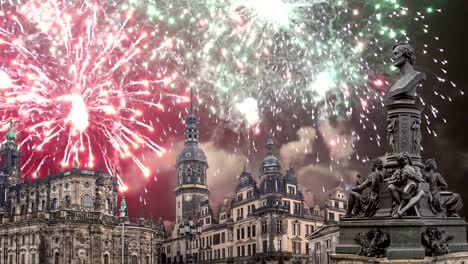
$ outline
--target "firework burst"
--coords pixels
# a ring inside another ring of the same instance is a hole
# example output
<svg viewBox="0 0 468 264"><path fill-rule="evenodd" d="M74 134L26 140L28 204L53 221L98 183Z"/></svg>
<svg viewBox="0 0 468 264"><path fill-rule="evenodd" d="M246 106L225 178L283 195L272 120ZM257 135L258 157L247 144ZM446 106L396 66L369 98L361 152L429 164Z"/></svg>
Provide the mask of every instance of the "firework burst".
<svg viewBox="0 0 468 264"><path fill-rule="evenodd" d="M3 3L0 13L0 52L2 59L0 66L0 110L5 132L9 118L14 118L20 131L21 144L30 154L23 166L27 175L36 175L47 163L54 162L66 167L76 159L88 168L102 162L113 172L122 160L131 160L146 177L153 171L142 155L144 148L162 156L166 150L160 145L167 131L174 131L171 124L163 124L160 117L173 114L183 119L180 108L171 107L186 100L187 87L196 88L200 101L217 120L227 121L230 127L249 131L248 136L262 133L262 117L267 114L277 117L292 111L304 111L314 124L332 116L345 121L354 114L358 116L361 129L372 128L376 131L376 125L367 117L369 110L382 104L382 97L394 69L381 59L388 57L386 53L397 40L410 40L407 27L420 28L418 34L429 39L435 38L426 24L426 16L441 10L426 6L417 10L407 7L399 0L167 0L145 1L128 0L100 1L30 0L22 2L10 0ZM443 52L424 44L416 48L423 54L431 55L441 70L439 81L447 82ZM298 113L287 117L292 126L302 122ZM383 136L372 135L379 145ZM354 140L360 140L359 132L353 131ZM278 127L266 132L273 134L282 129ZM438 113L436 109L431 112L435 118ZM342 145L334 141L334 149ZM256 149L253 139L251 149Z"/></svg>

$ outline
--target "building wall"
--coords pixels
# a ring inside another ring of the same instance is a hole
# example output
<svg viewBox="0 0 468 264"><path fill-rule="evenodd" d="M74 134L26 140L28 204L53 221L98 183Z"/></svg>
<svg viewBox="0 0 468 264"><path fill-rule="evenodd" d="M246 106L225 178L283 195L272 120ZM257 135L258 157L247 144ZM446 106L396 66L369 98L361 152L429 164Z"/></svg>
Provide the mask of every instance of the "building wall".
<svg viewBox="0 0 468 264"><path fill-rule="evenodd" d="M310 262L316 264L333 264L332 260L330 256L335 253L336 246L338 245L339 239L339 230L338 228L332 232L328 232L315 238L310 239L309 242Z"/></svg>

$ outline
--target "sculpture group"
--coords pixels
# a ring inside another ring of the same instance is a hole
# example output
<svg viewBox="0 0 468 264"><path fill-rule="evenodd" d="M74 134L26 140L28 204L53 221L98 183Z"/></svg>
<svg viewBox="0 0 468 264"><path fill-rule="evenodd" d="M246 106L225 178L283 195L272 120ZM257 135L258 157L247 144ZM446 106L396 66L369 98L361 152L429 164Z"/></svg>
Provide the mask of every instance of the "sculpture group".
<svg viewBox="0 0 468 264"><path fill-rule="evenodd" d="M428 197L430 209L436 216L447 217L458 217L458 213L463 207L460 196L447 190L447 185L441 174L437 172L437 166L434 159L428 159L424 166L420 163L416 165L413 161L413 157L420 161L420 153L422 137L421 131L420 110L415 105L416 88L426 79L425 74L414 70L413 65L416 59L414 50L408 43L400 43L394 46L392 59L395 67L399 68L402 76L390 89L386 96L393 113L388 115L387 137L389 146L388 157L396 158L396 164L386 166L381 158L372 161L371 172L366 178L359 179L356 187L350 189L347 217L371 217L375 215L380 205L382 189L386 187L392 198L392 208L389 217L400 218L404 216L412 216L421 217L419 206L422 199ZM429 191L421 189L422 183L428 183Z"/></svg>
<svg viewBox="0 0 468 264"><path fill-rule="evenodd" d="M348 206L346 217L373 217L379 207L379 196L381 183L386 183L388 189L391 194L393 203L392 213L392 217L399 218L406 215L409 210L412 208L414 216L421 217L419 210L419 203L425 194L429 197L430 207L435 215L445 217L459 217L458 213L462 209L463 205L459 194L453 192L447 191L448 186L441 174L437 172L437 166L434 159L428 159L423 174L418 167L413 165L410 155L405 152L398 155L398 169L389 177L385 178L384 174L383 161L380 159L376 159L372 162L371 173L365 178L363 182L350 190ZM429 183L429 192L427 193L419 188L419 183Z"/></svg>

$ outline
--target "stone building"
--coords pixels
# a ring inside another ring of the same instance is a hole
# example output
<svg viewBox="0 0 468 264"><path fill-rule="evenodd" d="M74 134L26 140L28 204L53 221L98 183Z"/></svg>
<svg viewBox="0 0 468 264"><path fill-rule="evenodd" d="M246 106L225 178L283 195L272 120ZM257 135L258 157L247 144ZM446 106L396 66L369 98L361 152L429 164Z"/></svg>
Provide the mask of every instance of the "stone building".
<svg viewBox="0 0 468 264"><path fill-rule="evenodd" d="M122 263L122 254L125 263L138 264L157 263L158 249L163 236L162 222L154 223L150 220L142 219L128 219L124 199L121 203L121 216L116 216L117 198L117 179L100 171L80 170L75 162L75 168L29 182L23 182L21 178L20 163L21 153L16 143L16 136L11 125L5 142L0 148L0 264L57 264L61 263L92 264L98 263L109 264ZM124 246L122 251L122 232L124 237Z"/></svg>
<svg viewBox="0 0 468 264"><path fill-rule="evenodd" d="M324 225L307 237L309 243L310 263L317 264L332 264L333 262L331 256L336 253L336 247L339 241L339 227L337 223L329 223Z"/></svg>
<svg viewBox="0 0 468 264"><path fill-rule="evenodd" d="M205 154L198 144L199 136L196 117L193 112L193 104L191 106L185 129L185 144L176 161L178 182L176 190L176 222L171 234L164 242L161 251L161 263L307 263L309 259L309 246L306 238L325 223L323 207L311 211L305 202L303 194L300 190L294 169L290 168L284 172L281 164L274 154L273 141L268 139L265 157L262 162L258 177L259 181L245 168L240 173L233 197L226 198L216 216L209 204L209 191L207 185L207 169L209 164ZM333 206L327 207L326 215L332 214L337 220L343 211L344 194L338 190L339 196L333 197ZM335 208L335 200L341 208Z"/></svg>

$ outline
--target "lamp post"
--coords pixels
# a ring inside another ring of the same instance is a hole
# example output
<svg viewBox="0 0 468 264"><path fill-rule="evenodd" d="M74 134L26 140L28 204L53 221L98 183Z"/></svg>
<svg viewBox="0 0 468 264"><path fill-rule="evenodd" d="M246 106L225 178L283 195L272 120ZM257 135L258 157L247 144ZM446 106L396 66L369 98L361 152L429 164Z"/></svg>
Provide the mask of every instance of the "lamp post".
<svg viewBox="0 0 468 264"><path fill-rule="evenodd" d="M184 223L180 225L181 235L185 237L187 240L187 237L189 241L188 246L188 250L186 247L186 263L195 263L193 262L192 249L192 242L195 237L201 234L201 227L197 224L195 224L193 220L189 220ZM187 251L189 251L188 253L187 255Z"/></svg>

